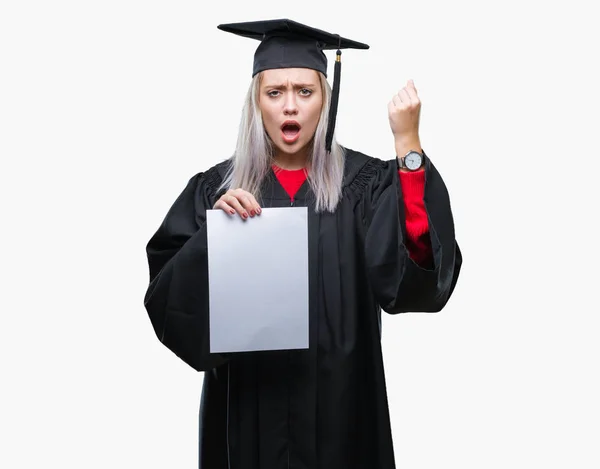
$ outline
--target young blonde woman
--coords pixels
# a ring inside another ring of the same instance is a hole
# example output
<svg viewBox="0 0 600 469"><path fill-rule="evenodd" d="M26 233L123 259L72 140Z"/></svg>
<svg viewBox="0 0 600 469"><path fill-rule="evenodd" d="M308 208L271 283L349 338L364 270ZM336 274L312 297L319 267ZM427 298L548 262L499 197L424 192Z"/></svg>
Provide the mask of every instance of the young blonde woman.
<svg viewBox="0 0 600 469"><path fill-rule="evenodd" d="M147 245L150 280L144 303L159 340L194 369L205 372L200 415L200 468L209 469L390 469L395 467L380 337L381 313L438 312L446 305L455 287L463 259L455 237L448 191L441 177L422 148L419 136L420 99L411 80L388 103L389 120L395 143L396 156L384 161L338 145L333 133L339 88L341 62L337 59L333 92L326 79L327 61L322 50L352 48L365 50L368 46L288 20L267 21L219 25L222 30L261 41L255 54L253 76L242 115L239 136L234 156L192 177ZM264 207L308 206L309 252L309 349L227 354L209 354L206 209L219 209L252 223Z"/></svg>

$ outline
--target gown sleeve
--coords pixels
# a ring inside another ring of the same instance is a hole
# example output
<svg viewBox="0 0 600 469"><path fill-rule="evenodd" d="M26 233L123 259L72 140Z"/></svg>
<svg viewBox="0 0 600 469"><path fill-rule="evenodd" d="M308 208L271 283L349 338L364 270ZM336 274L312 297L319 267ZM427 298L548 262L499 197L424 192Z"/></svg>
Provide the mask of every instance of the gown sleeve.
<svg viewBox="0 0 600 469"><path fill-rule="evenodd" d="M395 160L384 162L378 159L366 164L372 167L366 171L369 175L362 201L367 226L365 237L365 257L367 273L375 296L382 309L391 314L410 312L440 312L447 303L454 290L462 264L462 255L456 239L453 218L448 191L443 180L427 155L425 155L425 180L424 201L427 214L431 249L431 262L427 265L421 266L411 259L407 246L406 220L402 189Z"/></svg>
<svg viewBox="0 0 600 469"><path fill-rule="evenodd" d="M209 353L209 314L206 210L212 207L209 187L205 174L199 173L190 179L182 192L173 204L159 227L147 244L146 251L149 268L150 280L144 299L144 304L157 337L169 349L186 363L198 371L206 371L227 362L227 356Z"/></svg>

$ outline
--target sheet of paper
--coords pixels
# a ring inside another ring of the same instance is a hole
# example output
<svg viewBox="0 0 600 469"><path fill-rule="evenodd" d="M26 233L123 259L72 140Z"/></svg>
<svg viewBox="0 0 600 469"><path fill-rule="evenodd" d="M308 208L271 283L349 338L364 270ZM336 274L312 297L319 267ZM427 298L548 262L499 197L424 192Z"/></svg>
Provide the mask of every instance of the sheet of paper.
<svg viewBox="0 0 600 469"><path fill-rule="evenodd" d="M308 220L307 207L286 207L282 208L263 208L261 215L243 221L239 215L231 216L220 210L207 210L210 324L210 353L302 349L308 348L309 315L308 310Z"/></svg>

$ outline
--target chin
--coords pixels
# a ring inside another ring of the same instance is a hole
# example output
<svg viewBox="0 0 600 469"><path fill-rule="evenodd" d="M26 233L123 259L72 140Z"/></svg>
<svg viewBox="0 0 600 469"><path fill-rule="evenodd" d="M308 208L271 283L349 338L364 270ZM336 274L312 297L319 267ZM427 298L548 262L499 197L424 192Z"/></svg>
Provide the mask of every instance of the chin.
<svg viewBox="0 0 600 469"><path fill-rule="evenodd" d="M299 141L292 144L287 144L283 142L276 144L277 150L282 153L286 155L292 156L296 155L309 148L310 142L303 142Z"/></svg>

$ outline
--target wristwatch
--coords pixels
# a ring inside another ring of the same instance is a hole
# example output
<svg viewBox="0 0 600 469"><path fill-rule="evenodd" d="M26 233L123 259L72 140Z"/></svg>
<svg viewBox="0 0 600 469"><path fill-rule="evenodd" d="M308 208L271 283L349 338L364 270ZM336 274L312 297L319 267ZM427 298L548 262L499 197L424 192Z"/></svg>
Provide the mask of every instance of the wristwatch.
<svg viewBox="0 0 600 469"><path fill-rule="evenodd" d="M399 170L404 168L410 171L414 171L418 170L422 167L424 160L423 154L419 152L414 150L410 150L405 156L397 158L399 165Z"/></svg>

